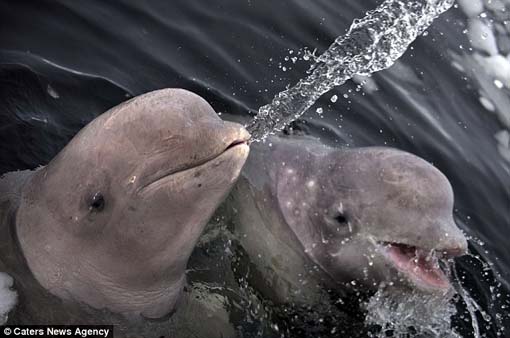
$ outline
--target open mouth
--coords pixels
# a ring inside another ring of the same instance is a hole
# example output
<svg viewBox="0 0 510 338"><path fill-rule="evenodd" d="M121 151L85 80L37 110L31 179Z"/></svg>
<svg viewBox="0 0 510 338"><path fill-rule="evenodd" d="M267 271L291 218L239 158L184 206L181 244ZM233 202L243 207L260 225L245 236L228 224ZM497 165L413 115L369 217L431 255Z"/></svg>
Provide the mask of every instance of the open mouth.
<svg viewBox="0 0 510 338"><path fill-rule="evenodd" d="M382 243L385 255L390 262L402 273L410 279L416 285L429 289L449 289L451 284L447 275L443 270L441 261L444 259L452 258L461 254L453 250L447 250L443 251L431 250L427 251L418 247L396 243Z"/></svg>

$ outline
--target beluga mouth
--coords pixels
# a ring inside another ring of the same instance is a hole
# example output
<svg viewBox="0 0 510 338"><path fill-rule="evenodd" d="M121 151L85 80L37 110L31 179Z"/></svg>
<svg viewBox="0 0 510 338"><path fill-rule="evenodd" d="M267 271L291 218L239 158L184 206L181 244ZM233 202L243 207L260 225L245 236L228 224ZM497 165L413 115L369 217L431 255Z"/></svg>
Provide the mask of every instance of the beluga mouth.
<svg viewBox="0 0 510 338"><path fill-rule="evenodd" d="M234 141L230 144L229 145L224 151L225 152L231 149L241 145L248 145L248 142L250 138L248 135L248 137L240 139Z"/></svg>
<svg viewBox="0 0 510 338"><path fill-rule="evenodd" d="M241 148L248 148L248 142L251 136L244 128L236 128L229 131L225 138L221 141L222 145L214 147L208 155L202 155L202 157L191 162L187 162L177 166L172 167L171 169L155 170L156 174L151 174L145 175L145 182L139 186L139 191L143 191L155 184L159 184L163 180L167 180L173 175L193 170L196 170L207 165L208 163L231 157L234 158L244 158L244 154L238 156L232 153L235 149L239 151L239 154L246 153L247 155L247 150L243 151Z"/></svg>
<svg viewBox="0 0 510 338"><path fill-rule="evenodd" d="M388 242L379 243L382 248L382 251L387 260L401 273L407 277L411 282L422 289L431 290L445 290L450 289L451 285L448 275L444 271L442 266L444 261L464 254L459 250L453 249L437 250L433 249L429 250L405 244Z"/></svg>

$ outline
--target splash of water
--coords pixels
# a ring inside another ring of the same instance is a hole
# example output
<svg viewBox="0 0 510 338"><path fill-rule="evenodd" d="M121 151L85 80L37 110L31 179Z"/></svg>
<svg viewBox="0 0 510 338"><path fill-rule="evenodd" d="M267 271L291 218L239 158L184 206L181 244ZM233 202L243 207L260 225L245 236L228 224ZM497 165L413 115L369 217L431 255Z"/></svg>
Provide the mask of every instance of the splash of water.
<svg viewBox="0 0 510 338"><path fill-rule="evenodd" d="M257 115L247 128L251 133L254 140L263 140L270 134L281 130L290 123L298 118L317 101L320 96L335 87L341 85L356 75L368 75L387 68L403 55L411 43L430 26L434 19L454 5L455 0L386 0L375 10L367 12L366 16L354 21L346 35L339 37L322 55L317 58L307 77L302 79L294 86L277 94L271 103L260 108Z"/></svg>
<svg viewBox="0 0 510 338"><path fill-rule="evenodd" d="M393 337L431 337L458 338L462 337L454 329L452 322L452 317L465 311L468 317L460 316L470 323L472 328L471 333L474 338L486 337L481 332L481 325L491 326L494 318L484 310L463 286L459 277L454 260L443 261L443 269L450 278L453 288L448 294L438 295L423 293L417 290L401 290L382 284L376 293L369 300L366 305L367 315L364 323L370 326L374 326L379 329L370 337L377 338L388 337L388 333ZM458 304L462 304L465 309L459 313ZM487 269L491 269L485 262L481 261ZM503 331L499 328L498 335L503 335Z"/></svg>
<svg viewBox="0 0 510 338"><path fill-rule="evenodd" d="M491 318L481 307L470 295L463 287L458 276L454 263L452 261L451 269L453 272L453 276L454 286L458 294L461 298L464 303L471 318L471 324L473 329L472 333L475 338L481 338L480 329L478 321L476 314L478 312L486 322L491 323Z"/></svg>
<svg viewBox="0 0 510 338"><path fill-rule="evenodd" d="M365 321L366 325L379 327L378 333L373 333L372 337L376 338L388 337L388 333L393 337L433 337L456 338L460 337L451 327L451 318L456 312L455 305L450 301L450 297L421 293L416 290L397 290L383 286L381 286L375 295L371 297L366 306L367 314Z"/></svg>

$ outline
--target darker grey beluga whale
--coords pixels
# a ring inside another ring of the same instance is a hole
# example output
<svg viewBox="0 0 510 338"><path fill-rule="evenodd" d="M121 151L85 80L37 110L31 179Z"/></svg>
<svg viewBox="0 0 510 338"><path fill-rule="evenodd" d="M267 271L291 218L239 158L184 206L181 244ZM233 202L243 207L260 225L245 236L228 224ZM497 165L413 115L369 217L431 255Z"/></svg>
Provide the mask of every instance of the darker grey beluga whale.
<svg viewBox="0 0 510 338"><path fill-rule="evenodd" d="M182 299L188 260L208 220L234 184L248 155L248 133L238 124L222 121L208 104L197 95L181 89L164 89L139 96L111 109L94 120L78 133L64 149L46 166L33 171L7 173L0 181L0 220L2 235L0 242L0 270L12 274L20 294L20 305L13 315L19 320L34 324L43 322L57 324L101 322L95 310L111 313L113 318L129 318L127 322L119 322L127 327L133 321L162 317L177 311L175 318L195 322L205 316L199 330L205 330L205 336L216 335L214 325L207 328L207 318L218 320L213 312L194 311L201 306L193 299ZM228 336L231 331L219 328L218 336ZM60 312L54 313L51 304L60 306ZM33 310L24 302L40 308ZM112 323L107 318L102 323Z"/></svg>
<svg viewBox="0 0 510 338"><path fill-rule="evenodd" d="M375 289L382 283L416 289L428 293L451 295L452 289L448 279L439 266L439 260L455 257L467 253L467 240L455 223L453 217L453 191L447 178L436 168L421 158L396 149L381 147L343 149L327 147L311 137L271 137L264 143L253 143L249 158L227 204L233 206L234 232L256 269L256 276L252 279L259 291L276 303L290 303L313 304L323 299L325 290L344 290L361 285L363 289Z"/></svg>

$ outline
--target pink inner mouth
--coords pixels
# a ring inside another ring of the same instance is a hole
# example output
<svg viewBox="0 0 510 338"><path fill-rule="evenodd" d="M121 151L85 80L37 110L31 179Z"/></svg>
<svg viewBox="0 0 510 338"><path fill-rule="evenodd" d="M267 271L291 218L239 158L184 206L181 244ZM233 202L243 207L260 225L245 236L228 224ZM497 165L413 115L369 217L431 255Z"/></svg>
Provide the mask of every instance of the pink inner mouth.
<svg viewBox="0 0 510 338"><path fill-rule="evenodd" d="M416 247L394 243L389 243L386 246L388 256L399 270L404 273L415 282L429 287L445 289L450 287L449 279L441 269L437 258L434 251L430 252L426 252Z"/></svg>

